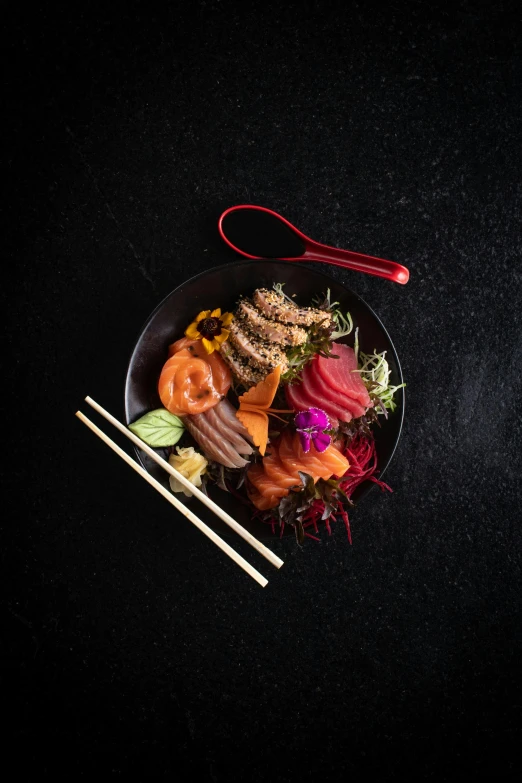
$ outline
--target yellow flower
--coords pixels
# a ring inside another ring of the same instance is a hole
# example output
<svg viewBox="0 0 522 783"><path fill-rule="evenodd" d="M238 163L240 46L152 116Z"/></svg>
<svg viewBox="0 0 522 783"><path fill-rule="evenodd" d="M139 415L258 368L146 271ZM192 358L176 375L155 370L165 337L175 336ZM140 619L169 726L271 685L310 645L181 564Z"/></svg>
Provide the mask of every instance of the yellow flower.
<svg viewBox="0 0 522 783"><path fill-rule="evenodd" d="M201 339L206 352L210 354L217 350L219 351L222 343L228 339L229 333L228 327L234 318L233 314L229 313L220 314L222 309L218 308L212 311L208 310L200 312L196 318L185 331L185 335L190 339L198 340Z"/></svg>
<svg viewBox="0 0 522 783"><path fill-rule="evenodd" d="M178 455L172 454L169 457L169 464L173 467L186 478L196 487L200 487L202 483L201 475L205 473L208 463L206 458L192 447L183 448L177 447ZM169 476L169 481L170 487L173 492L182 492L188 497L193 496L191 492L173 476Z"/></svg>

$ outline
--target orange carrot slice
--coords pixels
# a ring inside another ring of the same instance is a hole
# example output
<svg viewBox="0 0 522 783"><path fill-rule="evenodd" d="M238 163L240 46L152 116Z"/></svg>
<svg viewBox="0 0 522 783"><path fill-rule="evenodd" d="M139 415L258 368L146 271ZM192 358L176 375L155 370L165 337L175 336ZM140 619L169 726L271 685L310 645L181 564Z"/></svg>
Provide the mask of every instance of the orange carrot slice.
<svg viewBox="0 0 522 783"><path fill-rule="evenodd" d="M274 398L280 381L281 371L281 366L279 366L263 380L239 397L239 409L235 414L248 431L254 443L259 449L261 456L265 454L268 438L268 414L281 412L270 408Z"/></svg>

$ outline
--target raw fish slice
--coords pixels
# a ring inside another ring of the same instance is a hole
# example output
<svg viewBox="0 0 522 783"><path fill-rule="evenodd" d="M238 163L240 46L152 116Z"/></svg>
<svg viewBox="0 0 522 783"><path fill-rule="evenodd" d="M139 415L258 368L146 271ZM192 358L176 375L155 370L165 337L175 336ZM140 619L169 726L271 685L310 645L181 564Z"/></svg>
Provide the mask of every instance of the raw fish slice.
<svg viewBox="0 0 522 783"><path fill-rule="evenodd" d="M248 495L251 501L257 509L263 511L272 508L276 507L279 503L281 499L280 497L272 496L264 496L260 494L258 490L251 486L248 491Z"/></svg>
<svg viewBox="0 0 522 783"><path fill-rule="evenodd" d="M211 354L207 353L203 345L201 340L194 340L187 337L183 337L169 346L168 352L169 358L183 350L188 350L193 357L201 359L211 366L213 382L216 389L221 395L226 395L231 385L231 373L219 353L215 351Z"/></svg>
<svg viewBox="0 0 522 783"><path fill-rule="evenodd" d="M216 405L214 409L224 423L230 428L247 440L251 441L251 436L241 422L236 418L236 408L225 398Z"/></svg>
<svg viewBox="0 0 522 783"><path fill-rule="evenodd" d="M201 448L208 458L229 468L235 468L236 466L234 461L228 459L217 447L213 440L207 437L197 426L193 416L184 416L183 421L186 428L192 437Z"/></svg>
<svg viewBox="0 0 522 783"><path fill-rule="evenodd" d="M309 469L304 471L310 473L310 465L319 473L321 478L327 480L333 475L344 475L349 466L348 461L334 445L330 445L324 452L318 452L315 448L312 441L309 452L304 452L298 433L295 433L292 442L292 448L297 460L301 462L304 467L309 467ZM319 469L316 465L319 464Z"/></svg>
<svg viewBox="0 0 522 783"><path fill-rule="evenodd" d="M222 420L218 415L216 411L216 406L206 411L204 415L210 425L215 431L219 435L231 444L231 445L239 454L248 455L252 454L253 450L250 444L246 440L233 430L226 424Z"/></svg>
<svg viewBox="0 0 522 783"><path fill-rule="evenodd" d="M351 415L347 409L343 409L322 398L318 399L314 397L310 394L308 389L301 384L286 385L285 390L287 401L294 410L299 411L306 410L311 407L317 407L323 410L329 416L331 427L337 428L339 419L347 422L351 420Z"/></svg>
<svg viewBox="0 0 522 783"><path fill-rule="evenodd" d="M182 415L190 413L201 413L219 402L221 396L214 386L212 372L210 365L199 358L193 358L187 349L183 349L167 360L162 369L158 383L158 392L162 403L167 410L176 415Z"/></svg>
<svg viewBox="0 0 522 783"><path fill-rule="evenodd" d="M339 419L345 421L349 421L353 418L358 418L366 413L366 409L354 398L342 393L328 385L328 384L319 373L317 365L317 359L306 365L303 371L303 385L309 396L318 400L324 400L331 404L341 409L349 412L349 419L343 418L339 413Z"/></svg>
<svg viewBox="0 0 522 783"><path fill-rule="evenodd" d="M283 466L288 473L295 476L300 483L298 473L303 472L311 475L315 482L324 472L323 464L311 459L307 461L299 459L294 448L293 439L290 437L282 437L279 449L279 457Z"/></svg>
<svg viewBox="0 0 522 783"><path fill-rule="evenodd" d="M215 388L220 395L226 395L231 386L231 373L228 367L219 352L215 351L211 354L207 353L201 340L197 340L194 344L187 347L192 356L208 363L211 369L213 382Z"/></svg>
<svg viewBox="0 0 522 783"><path fill-rule="evenodd" d="M263 459L263 466L267 477L274 481L276 485L281 486L287 489L300 485L300 481L296 476L289 473L288 472L283 465L277 453L273 452L271 455Z"/></svg>
<svg viewBox="0 0 522 783"><path fill-rule="evenodd" d="M312 444L309 452L304 452L298 435L296 433L296 437L293 442L293 447L296 458L296 460L302 464L302 471L311 474L311 465L319 477L327 480L332 476L331 469L322 458L324 453L318 453Z"/></svg>
<svg viewBox="0 0 522 783"><path fill-rule="evenodd" d="M330 477L335 476L340 477L345 474L349 467L349 462L341 453L337 448L331 445L326 451L321 453L320 456L325 458L324 461L325 466L330 470Z"/></svg>
<svg viewBox="0 0 522 783"><path fill-rule="evenodd" d="M218 352L214 351L214 353L209 355L205 350L201 340L194 340L184 336L168 347L168 356L171 357L184 350L188 350L191 355L195 358L199 358L208 363L211 367L214 385L217 391L222 395L226 395L231 385L231 376L230 371Z"/></svg>
<svg viewBox="0 0 522 783"><path fill-rule="evenodd" d="M199 431L203 433L215 446L218 453L224 456L228 461L232 462L234 467L240 468L247 464L247 460L243 459L229 441L224 439L212 426L204 414L199 414L191 417ZM218 461L223 462L220 458Z"/></svg>
<svg viewBox="0 0 522 783"><path fill-rule="evenodd" d="M194 345L198 341L184 336L178 340L168 346L168 355L169 357L173 356L177 352L186 348L190 345Z"/></svg>
<svg viewBox="0 0 522 783"><path fill-rule="evenodd" d="M262 495L266 497L277 497L281 498L288 495L288 489L277 485L266 474L262 465L260 464L253 464L248 472L248 480L258 491Z"/></svg>
<svg viewBox="0 0 522 783"><path fill-rule="evenodd" d="M354 351L351 347L338 343L333 343L331 354L340 358L327 358L320 356L316 357L319 372L328 385L340 392L354 398L363 406L367 408L372 406L368 392L358 372L354 372L357 368L357 362Z"/></svg>

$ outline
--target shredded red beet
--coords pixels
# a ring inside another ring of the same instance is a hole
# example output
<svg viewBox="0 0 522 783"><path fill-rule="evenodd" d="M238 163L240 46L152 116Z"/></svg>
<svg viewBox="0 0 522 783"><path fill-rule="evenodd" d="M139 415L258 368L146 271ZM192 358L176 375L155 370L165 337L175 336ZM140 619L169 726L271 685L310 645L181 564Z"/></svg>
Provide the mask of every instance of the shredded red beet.
<svg viewBox="0 0 522 783"><path fill-rule="evenodd" d="M377 457L374 439L363 435L356 435L349 444L343 449L343 453L349 461L350 467L339 482L339 486L349 499L360 484L367 480L374 482L384 491L393 491L388 485L374 475L378 472L377 465ZM323 522L330 536L332 532L331 524L341 517L345 526L349 542L352 543L350 524L345 500L337 496L329 504L335 510L323 520L326 505L322 499L315 499L304 513L302 519L302 526L306 537L319 541L320 539L313 535L308 531L319 532L319 525ZM284 531L284 522L280 524L276 515L272 516L262 515L258 512L255 516L259 516L263 522L270 524L274 533L279 526L281 537Z"/></svg>

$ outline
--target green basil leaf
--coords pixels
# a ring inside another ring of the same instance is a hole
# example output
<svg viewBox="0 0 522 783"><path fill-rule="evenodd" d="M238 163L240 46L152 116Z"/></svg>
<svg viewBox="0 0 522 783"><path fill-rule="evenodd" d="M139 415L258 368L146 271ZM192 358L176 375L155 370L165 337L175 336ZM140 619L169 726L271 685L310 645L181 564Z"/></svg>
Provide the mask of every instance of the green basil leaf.
<svg viewBox="0 0 522 783"><path fill-rule="evenodd" d="M172 414L165 409L159 409L149 412L128 426L130 430L151 447L158 448L166 447L175 445L180 439L184 431L184 425L180 418Z"/></svg>

